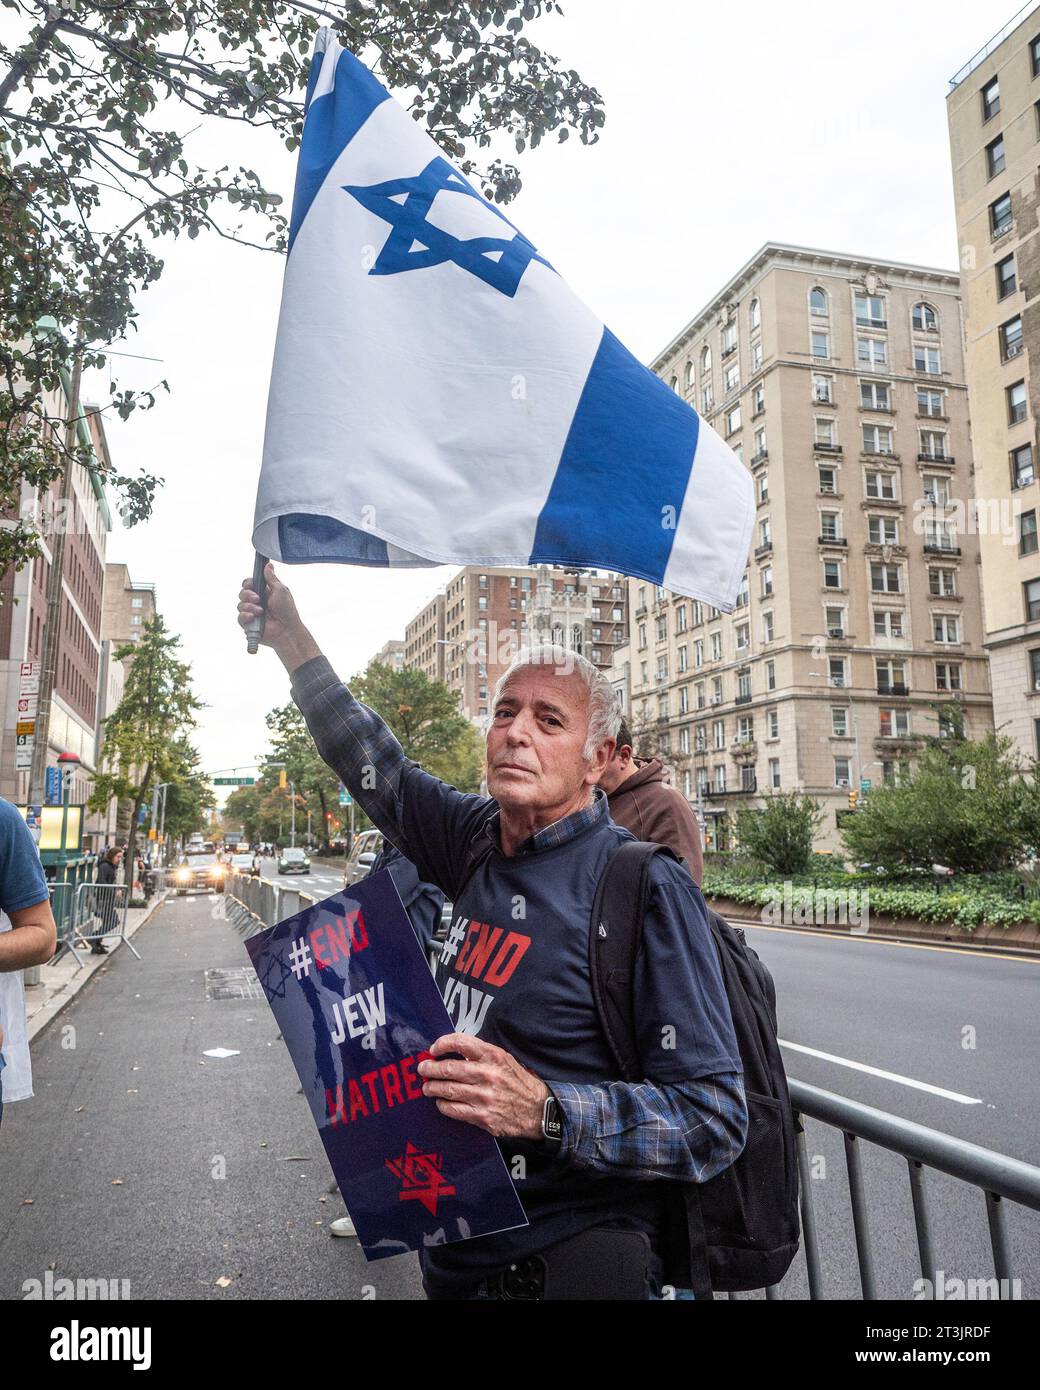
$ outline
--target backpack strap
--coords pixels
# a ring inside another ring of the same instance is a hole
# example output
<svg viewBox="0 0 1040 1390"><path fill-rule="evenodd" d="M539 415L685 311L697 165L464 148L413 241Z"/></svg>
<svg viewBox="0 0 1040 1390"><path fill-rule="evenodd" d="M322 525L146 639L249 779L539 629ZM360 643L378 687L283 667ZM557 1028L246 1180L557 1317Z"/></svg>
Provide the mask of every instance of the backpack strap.
<svg viewBox="0 0 1040 1390"><path fill-rule="evenodd" d="M656 843L625 841L613 852L597 886L590 923L589 954L592 993L605 1038L624 1080L635 1083L644 1080L636 1039L633 990L636 962L642 939L644 919L649 897L649 874L654 857L660 853L682 863L670 848ZM697 1184L669 1184L663 1205L662 1239L673 1254L667 1263L677 1270L683 1286L691 1288L699 1302L713 1299L705 1227Z"/></svg>
<svg viewBox="0 0 1040 1390"><path fill-rule="evenodd" d="M590 976L594 1001L605 1038L625 1081L643 1080L635 1034L633 990L635 965L642 939L643 921L649 893L650 864L657 854L678 858L667 846L641 841L625 841L612 853L597 885L590 923L589 948Z"/></svg>

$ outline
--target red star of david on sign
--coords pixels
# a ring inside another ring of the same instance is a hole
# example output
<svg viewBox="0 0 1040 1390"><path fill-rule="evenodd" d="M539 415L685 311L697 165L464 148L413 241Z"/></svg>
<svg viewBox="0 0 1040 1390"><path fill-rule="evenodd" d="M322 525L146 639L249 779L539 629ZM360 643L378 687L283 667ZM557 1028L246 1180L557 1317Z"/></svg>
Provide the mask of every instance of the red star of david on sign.
<svg viewBox="0 0 1040 1390"><path fill-rule="evenodd" d="M409 1141L404 1154L398 1158L386 1160L386 1167L401 1181L402 1189L398 1199L402 1201L412 1199L420 1201L432 1215L436 1215L438 1199L456 1194L456 1187L445 1182L441 1173L442 1155L432 1153L423 1153Z"/></svg>

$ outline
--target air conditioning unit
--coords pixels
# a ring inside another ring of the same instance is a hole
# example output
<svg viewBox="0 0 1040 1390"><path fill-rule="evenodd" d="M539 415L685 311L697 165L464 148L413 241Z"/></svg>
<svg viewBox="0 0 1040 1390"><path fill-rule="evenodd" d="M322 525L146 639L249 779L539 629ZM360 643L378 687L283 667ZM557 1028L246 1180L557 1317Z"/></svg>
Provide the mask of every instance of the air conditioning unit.
<svg viewBox="0 0 1040 1390"><path fill-rule="evenodd" d="M840 788L845 789L849 788L851 785L850 781L846 779L842 779L837 782L837 786Z"/></svg>
<svg viewBox="0 0 1040 1390"><path fill-rule="evenodd" d="M718 695L713 695L710 700L710 703L712 706L716 706L722 703L722 697Z"/></svg>
<svg viewBox="0 0 1040 1390"><path fill-rule="evenodd" d="M1006 356L1008 360L1021 354L1024 349L1024 342L1020 341L1008 345L1006 349Z"/></svg>
<svg viewBox="0 0 1040 1390"><path fill-rule="evenodd" d="M834 639L841 640L845 637L844 629L839 627L840 628L828 628L828 637Z"/></svg>
<svg viewBox="0 0 1040 1390"><path fill-rule="evenodd" d="M837 688L843 688L845 685L845 681L843 677L830 677L830 686Z"/></svg>

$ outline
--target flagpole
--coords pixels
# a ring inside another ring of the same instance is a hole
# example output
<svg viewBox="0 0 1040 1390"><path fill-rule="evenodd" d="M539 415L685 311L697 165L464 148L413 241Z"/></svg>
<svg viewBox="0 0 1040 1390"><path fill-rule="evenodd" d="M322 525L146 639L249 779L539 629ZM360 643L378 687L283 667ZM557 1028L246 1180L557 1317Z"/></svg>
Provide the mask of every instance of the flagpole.
<svg viewBox="0 0 1040 1390"><path fill-rule="evenodd" d="M264 611L258 618L252 620L245 628L248 654L256 654L264 630L267 594L265 570L269 558L257 552L254 565L252 588L259 596L260 604Z"/></svg>

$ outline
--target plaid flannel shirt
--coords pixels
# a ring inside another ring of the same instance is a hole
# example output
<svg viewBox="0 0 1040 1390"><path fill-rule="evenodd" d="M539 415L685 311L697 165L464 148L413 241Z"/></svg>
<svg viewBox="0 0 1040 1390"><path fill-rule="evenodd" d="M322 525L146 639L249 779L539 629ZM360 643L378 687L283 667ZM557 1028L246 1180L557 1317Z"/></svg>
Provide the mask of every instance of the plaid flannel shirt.
<svg viewBox="0 0 1040 1390"><path fill-rule="evenodd" d="M746 1138L747 1114L742 1072L726 1072L670 1084L614 1082L581 1085L544 1079L556 1097L564 1119L560 1157L579 1168L635 1180L667 1179L704 1182L729 1166L741 1152ZM384 835L407 856L400 800L403 774L414 766L383 719L357 700L335 674L325 656L306 661L292 673L292 698L303 714L322 759L335 772ZM541 829L518 848L520 854L563 843L609 812L605 794L597 788L591 805ZM497 817L491 831L497 836Z"/></svg>

